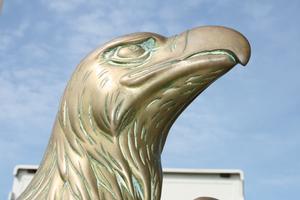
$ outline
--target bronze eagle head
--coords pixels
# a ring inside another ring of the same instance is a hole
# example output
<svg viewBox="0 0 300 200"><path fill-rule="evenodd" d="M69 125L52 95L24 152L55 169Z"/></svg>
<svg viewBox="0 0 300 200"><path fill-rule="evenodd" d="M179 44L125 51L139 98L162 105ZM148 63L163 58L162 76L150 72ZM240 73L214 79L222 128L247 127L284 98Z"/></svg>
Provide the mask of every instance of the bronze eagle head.
<svg viewBox="0 0 300 200"><path fill-rule="evenodd" d="M160 200L162 180L161 155L170 128L181 112L204 90L214 81L238 64L246 65L250 57L250 45L246 38L238 32L232 29L216 26L207 26L192 29L171 37L167 37L153 33L137 33L124 36L111 41L92 52L82 60L73 74L64 92L48 147L37 173L19 200L61 199L92 200Z"/></svg>

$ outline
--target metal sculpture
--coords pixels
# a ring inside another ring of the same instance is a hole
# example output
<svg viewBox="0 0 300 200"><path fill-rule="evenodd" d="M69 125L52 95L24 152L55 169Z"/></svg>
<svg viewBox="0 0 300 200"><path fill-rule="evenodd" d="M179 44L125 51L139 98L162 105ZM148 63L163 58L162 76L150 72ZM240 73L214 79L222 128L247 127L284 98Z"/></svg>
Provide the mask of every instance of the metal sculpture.
<svg viewBox="0 0 300 200"><path fill-rule="evenodd" d="M62 98L60 108L54 126L51 138L42 162L34 178L24 193L20 196L19 200L64 199L93 200L160 200L162 181L161 154L170 128L180 113L205 89L214 81L239 63L246 65L250 56L250 46L246 38L239 33L229 28L214 26L208 26L193 29L168 38L154 33L137 33L124 36L116 39L95 50L82 60L69 82Z"/></svg>

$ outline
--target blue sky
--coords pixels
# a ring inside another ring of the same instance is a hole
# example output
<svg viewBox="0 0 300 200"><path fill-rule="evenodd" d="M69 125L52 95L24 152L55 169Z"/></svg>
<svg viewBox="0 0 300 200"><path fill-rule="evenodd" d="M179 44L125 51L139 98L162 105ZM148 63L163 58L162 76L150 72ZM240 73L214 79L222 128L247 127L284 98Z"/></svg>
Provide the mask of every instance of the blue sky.
<svg viewBox="0 0 300 200"><path fill-rule="evenodd" d="M172 128L163 155L163 166L170 168L229 168L240 169L245 172L245 194L247 200L268 199L272 200L293 199L299 197L300 179L300 78L300 58L299 54L300 40L299 11L300 1L252 0L245 1L235 0L167 0L163 1L119 0L104 1L94 0L42 0L38 1L8 0L4 2L0 22L0 199L6 199L12 184L12 171L16 164L38 164L44 153L58 107L59 99L72 72L81 59L90 51L112 38L128 33L140 31L148 31L170 36L196 26L209 25L222 25L234 28L245 34L252 46L252 57L247 67L238 66L211 86L181 115Z"/></svg>

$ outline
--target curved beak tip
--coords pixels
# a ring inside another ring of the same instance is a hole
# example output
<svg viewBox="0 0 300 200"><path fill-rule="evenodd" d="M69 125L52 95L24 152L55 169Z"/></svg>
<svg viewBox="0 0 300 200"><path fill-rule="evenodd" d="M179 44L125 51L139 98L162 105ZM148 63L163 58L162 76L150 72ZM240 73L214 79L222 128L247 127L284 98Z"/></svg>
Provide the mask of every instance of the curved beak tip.
<svg viewBox="0 0 300 200"><path fill-rule="evenodd" d="M227 50L232 52L237 59L238 63L239 63L245 66L248 62L250 58L251 52L251 48L249 42L245 36L239 32L231 28L220 26L202 26L204 27L199 27L192 29L188 31L190 37L193 42L193 46L196 46L202 50L209 50L222 49Z"/></svg>
<svg viewBox="0 0 300 200"><path fill-rule="evenodd" d="M241 48L237 51L236 55L238 59L240 64L244 66L246 66L250 59L251 55L251 47L249 41L244 37L243 36L243 41L240 42Z"/></svg>

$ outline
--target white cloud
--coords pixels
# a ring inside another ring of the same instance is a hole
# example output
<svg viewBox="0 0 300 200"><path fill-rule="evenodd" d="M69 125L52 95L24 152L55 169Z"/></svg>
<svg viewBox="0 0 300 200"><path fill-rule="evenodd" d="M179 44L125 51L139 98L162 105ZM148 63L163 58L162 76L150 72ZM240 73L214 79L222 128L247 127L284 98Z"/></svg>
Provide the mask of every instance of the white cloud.
<svg viewBox="0 0 300 200"><path fill-rule="evenodd" d="M274 10L274 6L273 2L259 1L255 0L253 1L248 1L242 4L241 8L244 13L247 14L254 23L249 23L249 24L253 30L261 31L265 31L271 28L272 28L272 26L276 25L276 22L274 12L279 12Z"/></svg>
<svg viewBox="0 0 300 200"><path fill-rule="evenodd" d="M270 16L274 8L273 7L272 2L268 3L264 1L249 1L245 3L244 2L243 7L244 11L254 18L254 19L259 20L263 19Z"/></svg>
<svg viewBox="0 0 300 200"><path fill-rule="evenodd" d="M78 8L81 4L86 3L84 0L63 0L65 1L57 0L43 0L43 3L45 3L50 7L48 8L57 12L62 12L60 13L68 12L72 11Z"/></svg>
<svg viewBox="0 0 300 200"><path fill-rule="evenodd" d="M62 90L63 81L58 81L54 79L55 75L51 71L43 69L44 70L33 68L26 68L22 69L17 69L9 70L9 69L0 71L0 97L1 101L0 106L0 113L5 113L5 115L0 115L0 121L9 121L22 124L28 120L43 119L48 117L43 115L50 112L54 109L57 104L59 97L57 96L57 92Z"/></svg>
<svg viewBox="0 0 300 200"><path fill-rule="evenodd" d="M18 40L23 37L25 32L28 28L29 26L29 22L27 21L23 21L16 27L2 27L0 30L0 52L4 52L8 50L10 48L16 43L16 40Z"/></svg>

